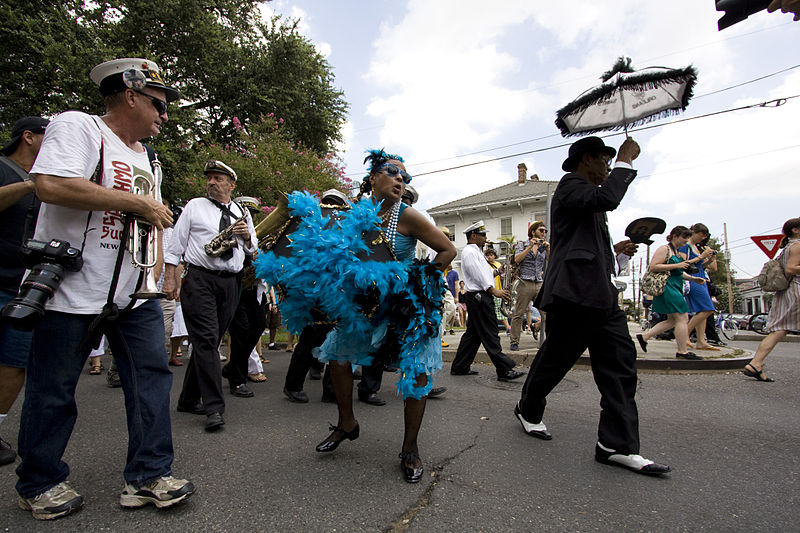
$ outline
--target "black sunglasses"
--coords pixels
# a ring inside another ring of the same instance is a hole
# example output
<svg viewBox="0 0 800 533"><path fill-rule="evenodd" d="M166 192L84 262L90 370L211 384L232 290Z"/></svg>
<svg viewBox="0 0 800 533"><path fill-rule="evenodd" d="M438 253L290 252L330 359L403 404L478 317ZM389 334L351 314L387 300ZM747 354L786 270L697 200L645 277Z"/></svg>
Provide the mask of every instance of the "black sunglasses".
<svg viewBox="0 0 800 533"><path fill-rule="evenodd" d="M150 99L154 107L157 111L159 115L167 114L167 102L136 89L131 88L131 90Z"/></svg>
<svg viewBox="0 0 800 533"><path fill-rule="evenodd" d="M394 177L399 174L405 184L409 184L412 179L411 175L394 164L386 163L379 168L380 171L384 169L389 176Z"/></svg>

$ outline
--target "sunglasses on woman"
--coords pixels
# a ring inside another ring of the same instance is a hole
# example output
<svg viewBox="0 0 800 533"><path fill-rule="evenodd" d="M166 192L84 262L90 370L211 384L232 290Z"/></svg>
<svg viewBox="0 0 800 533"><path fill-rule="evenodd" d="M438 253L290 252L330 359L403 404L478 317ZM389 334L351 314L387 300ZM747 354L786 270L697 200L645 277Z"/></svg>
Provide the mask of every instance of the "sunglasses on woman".
<svg viewBox="0 0 800 533"><path fill-rule="evenodd" d="M390 163L386 163L379 168L379 170L385 170L386 174L392 177L395 177L399 174L405 184L409 184L412 179L411 175L394 164Z"/></svg>

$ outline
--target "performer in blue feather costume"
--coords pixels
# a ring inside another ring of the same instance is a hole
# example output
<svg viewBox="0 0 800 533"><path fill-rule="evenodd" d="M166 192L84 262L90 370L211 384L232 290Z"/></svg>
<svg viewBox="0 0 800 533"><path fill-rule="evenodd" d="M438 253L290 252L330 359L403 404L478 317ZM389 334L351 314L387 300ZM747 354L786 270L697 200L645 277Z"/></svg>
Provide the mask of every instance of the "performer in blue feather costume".
<svg viewBox="0 0 800 533"><path fill-rule="evenodd" d="M425 408L426 396L432 385L431 375L443 366L439 333L443 287L441 271L456 257L456 250L447 237L416 210L401 202L401 196L411 177L406 171L401 157L372 149L367 157L369 174L364 178L357 201L334 217L323 216L318 201L306 193L295 192L288 198L291 215L301 217L298 227L290 236L293 257L279 257L272 253L260 254L256 273L270 284L278 285L287 296L280 309L290 331L298 333L313 321L311 309L318 310L337 324L315 355L322 361L329 362L340 417L331 434L315 448L320 452L332 452L344 440L358 439L360 428L353 411L353 382L352 365L370 365L377 353L397 354L400 378L397 389L404 399L405 434L400 457L406 481L418 482L423 472L417 440ZM370 251L361 234L380 227L391 245L396 261L381 262L357 259L355 255L363 256ZM438 253L432 262L414 260L417 239Z"/></svg>

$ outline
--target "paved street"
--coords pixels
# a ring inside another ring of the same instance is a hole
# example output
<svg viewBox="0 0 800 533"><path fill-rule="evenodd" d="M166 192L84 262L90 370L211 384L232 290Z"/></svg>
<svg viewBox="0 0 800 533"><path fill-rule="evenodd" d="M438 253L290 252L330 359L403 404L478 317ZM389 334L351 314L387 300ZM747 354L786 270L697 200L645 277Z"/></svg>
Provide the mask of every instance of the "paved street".
<svg viewBox="0 0 800 533"><path fill-rule="evenodd" d="M121 390L106 388L104 378L84 374L78 388L80 416L65 457L72 468L71 482L86 498L86 507L75 515L52 522L38 522L16 507L13 466L0 467L0 530L13 532L164 531L238 531L359 532L398 531L438 532L493 531L797 531L799 522L800 432L800 349L796 343L783 343L769 356L767 370L777 383L758 383L735 372L703 374L641 373L638 392L643 456L672 465L673 474L655 480L593 461L599 398L589 370L577 367L553 393L544 419L555 438L547 443L525 435L511 413L523 383L497 383L493 367L477 363L478 377L450 377L448 364L435 383L450 388L442 398L429 401L420 443L427 474L417 486L402 481L398 457L402 436L402 401L393 394L394 375L385 374L383 395L389 402L383 408L356 403L362 436L327 455L315 453L314 446L328 434L327 424L336 422L336 406L319 403L320 381L306 382L311 404L291 404L280 393L290 354L270 351L269 382L251 385L257 396L252 399L229 398L225 430L213 435L202 432L204 417L174 412L175 475L192 479L199 489L191 499L171 510L121 510L118 505L126 446L126 434ZM3 436L15 444L20 405L19 401L3 426ZM173 405L179 391L184 367L176 370ZM756 342L733 343L742 349L755 350Z"/></svg>

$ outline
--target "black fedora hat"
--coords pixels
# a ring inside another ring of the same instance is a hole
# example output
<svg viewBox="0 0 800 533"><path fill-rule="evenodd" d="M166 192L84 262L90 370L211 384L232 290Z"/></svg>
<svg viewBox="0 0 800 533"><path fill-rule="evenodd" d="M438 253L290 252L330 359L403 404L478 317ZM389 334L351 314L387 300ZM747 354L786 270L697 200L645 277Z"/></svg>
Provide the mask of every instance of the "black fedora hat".
<svg viewBox="0 0 800 533"><path fill-rule="evenodd" d="M660 218L650 217L646 217L632 221L625 230L625 235L630 238L632 242L639 244L645 244L649 245L654 242L649 238L654 234L663 234L666 228L666 222Z"/></svg>
<svg viewBox="0 0 800 533"><path fill-rule="evenodd" d="M568 158L562 163L562 170L569 172L573 171L584 154L593 154L602 153L607 155L612 158L616 156L616 150L612 147L606 146L601 138L594 136L588 136L577 141L570 146Z"/></svg>

